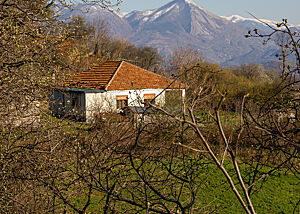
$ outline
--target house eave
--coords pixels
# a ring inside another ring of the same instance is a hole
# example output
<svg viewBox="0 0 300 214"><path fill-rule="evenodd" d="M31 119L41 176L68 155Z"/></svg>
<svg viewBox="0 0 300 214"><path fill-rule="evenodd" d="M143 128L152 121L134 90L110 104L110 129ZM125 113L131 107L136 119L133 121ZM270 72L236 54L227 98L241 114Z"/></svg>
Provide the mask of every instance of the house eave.
<svg viewBox="0 0 300 214"><path fill-rule="evenodd" d="M56 88L56 90L58 90L70 92L75 92L90 93L103 93L107 91L105 90L91 89L75 88Z"/></svg>

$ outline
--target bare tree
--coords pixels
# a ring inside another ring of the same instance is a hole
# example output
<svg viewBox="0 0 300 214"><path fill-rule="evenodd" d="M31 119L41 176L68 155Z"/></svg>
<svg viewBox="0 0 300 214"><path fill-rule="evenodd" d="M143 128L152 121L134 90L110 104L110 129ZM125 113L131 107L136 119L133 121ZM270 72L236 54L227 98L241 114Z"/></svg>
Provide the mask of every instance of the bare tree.
<svg viewBox="0 0 300 214"><path fill-rule="evenodd" d="M201 143L204 147L204 151L198 150L200 152L207 152L210 157L226 177L229 184L246 213L255 213L255 207L252 203L251 198L254 186L261 182L267 177L279 170L284 171L292 171L297 177L298 173L299 148L299 129L297 124L299 124L298 108L299 104L299 68L298 33L292 32L287 24L286 19L277 25L279 29L271 27L274 31L268 35L261 35L254 29L254 35L249 32L250 36L265 37L269 40L276 33L285 33L289 38L285 44L280 45L289 49L281 49L283 62L285 65L287 56L295 55L296 61L293 66L283 66L284 69L282 73L282 80L278 86L276 91L263 100L262 104L256 102L252 100L247 100L247 94L243 97L240 115L240 119L239 128L228 134L224 131L224 126L221 121L220 113L222 105L226 98L226 94L221 94L221 98L215 106L214 115L211 114L215 122L216 131L222 137L224 152L219 156L217 151L212 148L213 143L209 141L209 136L205 134L205 129L201 128L203 124L199 123L195 111L197 104L197 100L201 97L201 93L205 86L205 84L198 86L198 94L192 99L188 109L189 117L175 115L157 106L151 105L178 122L184 123L191 127L197 135ZM224 167L224 163L227 159L227 155L233 166L238 180L237 185L228 170ZM239 158L240 147L254 154L249 157L242 156ZM240 169L239 164L245 162L249 167L243 175ZM189 148L197 151L197 148ZM283 25L284 29L280 29ZM181 146L187 147L185 144ZM190 69L185 70L190 72ZM252 149L248 146L254 147Z"/></svg>
<svg viewBox="0 0 300 214"><path fill-rule="evenodd" d="M66 72L62 72L62 67L68 67L61 61L60 51L68 38L63 23L57 20L55 12L57 7L68 6L68 2L57 0L50 1L12 0L0 0L0 7L0 91L0 117L0 134L1 138L0 155L0 212L7 213L13 212L24 213L34 212L38 213L52 206L53 194L44 190L38 181L43 170L54 176L56 172L51 165L56 163L50 161L57 154L57 162L60 158L56 149L68 138L60 125L53 122L47 111L47 99L50 88L64 80ZM105 7L111 5L106 1L84 1L91 3L98 3Z"/></svg>
<svg viewBox="0 0 300 214"><path fill-rule="evenodd" d="M262 164L255 166L256 175L264 177L270 175L275 171L279 169L284 169L288 172L291 172L299 178L299 167L298 163L299 159L299 87L300 60L299 55L299 34L289 26L285 18L281 23L278 23L276 27L271 26L265 23L272 31L269 35L261 34L257 29L245 36L248 37L261 37L265 38L265 42L275 39L280 47L281 54L276 55L282 63L281 81L277 83L276 90L267 97L263 102L256 105L247 104L244 118L247 125L247 137L252 140L255 148L257 148L256 155L257 158L262 158L262 154L268 154L264 156L265 166L269 166L268 170L263 170Z"/></svg>
<svg viewBox="0 0 300 214"><path fill-rule="evenodd" d="M214 162L226 178L232 190L247 213L255 213L255 206L251 201L251 195L254 191L253 187L277 170L287 169L297 174L298 146L298 116L297 77L294 73L299 72L299 60L297 36L290 33L287 25L286 34L292 36L289 42L297 58L296 67L288 67L283 76L285 80L274 95L262 105L257 106L245 96L242 97L238 126L228 130L222 122L222 105L226 102L224 93L219 93L213 79L213 71L218 70L217 66L198 60L195 65L193 60L191 66L181 67L182 80L185 84L190 83L189 93L190 97L181 104L182 112L175 113L159 107L153 106L161 112L153 112L151 120L142 119L139 123L129 120L121 121L113 116L100 119L102 123L88 124L75 123L50 117L45 100L51 87L64 80L70 71L63 69L72 67L61 56L65 45L69 45L69 35L64 24L56 20L53 7L68 6L67 2L58 0L48 1L23 1L1 0L0 5L0 51L0 117L0 213L19 213L66 212L86 213L94 208L105 213L192 213L206 212L196 195L203 185L208 185L206 178L199 180L200 175L205 174L208 163ZM215 125L208 124L198 114L199 110L206 110ZM245 150L256 152L253 159L240 157ZM109 7L109 1L82 1L90 4L97 3L104 7ZM242 172L239 167L242 161L248 163L250 171ZM274 162L269 164L266 172L263 163L273 158ZM28 114L32 116L26 123L22 120ZM154 61L145 61L145 66L150 66ZM253 148L249 146L254 140L257 147ZM31 105L36 103L37 110L32 110ZM138 50L132 46L127 45L133 52ZM234 175L230 170L230 166L234 168ZM232 165L226 165L228 159ZM221 144L215 145L221 139Z"/></svg>

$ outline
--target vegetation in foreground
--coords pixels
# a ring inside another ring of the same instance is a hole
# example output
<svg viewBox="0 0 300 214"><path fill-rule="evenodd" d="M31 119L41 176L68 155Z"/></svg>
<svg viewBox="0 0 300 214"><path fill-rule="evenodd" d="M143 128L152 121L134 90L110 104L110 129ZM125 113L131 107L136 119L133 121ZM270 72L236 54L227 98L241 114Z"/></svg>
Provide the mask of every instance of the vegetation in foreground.
<svg viewBox="0 0 300 214"><path fill-rule="evenodd" d="M252 197L253 202L255 205L255 209L257 213L298 213L300 208L296 206L300 198L298 180L294 175L282 173L277 173L270 178L264 181L263 187L259 187ZM233 213L231 214L240 213L244 213L243 209L236 199L234 195L230 190L230 186L226 185L226 180L215 167L213 164L208 164L206 169L203 169L201 175L197 178L199 183L203 183L197 190L197 199L193 207L191 212L196 213ZM87 209L87 213L96 213L103 209L105 205L105 201L102 199L101 194L96 194L92 196L90 207ZM84 197L82 199L78 199L76 203L79 205L84 203L88 198ZM129 205L124 204L124 210L128 210ZM122 207L120 202L119 206L116 202L116 207ZM68 211L72 212L72 208ZM204 183L206 180L209 182Z"/></svg>
<svg viewBox="0 0 300 214"><path fill-rule="evenodd" d="M261 35L255 29L249 36L270 38L277 33L281 50L282 69L280 77L258 65L246 64L236 68L221 68L216 64L204 62L197 51L182 48L175 51L167 62L153 49L148 47L137 48L126 41L111 39L105 33L104 24L99 22L98 32L77 16L68 24L56 19L54 10L68 6L64 0L43 1L5 0L0 2L0 42L1 46L0 63L0 117L0 213L59 213L64 212L85 213L94 209L101 213L197 213L213 212L217 213L240 212L250 213L263 212L299 212L299 97L299 67L300 63L298 38L299 34L291 31L285 20L276 27L271 35ZM60 120L49 116L47 99L50 88L59 84L71 75L104 60L126 58L147 69L173 77L187 86L187 97L185 101L161 108L154 106L160 113L149 121L118 123L111 117L89 125ZM235 123L223 123L222 114L234 116ZM106 7L106 1L86 1L87 3L96 2ZM290 64L287 58L294 54L295 62ZM203 111L208 118L197 120ZM171 111L175 104L182 112ZM38 111L30 111L37 102Z"/></svg>

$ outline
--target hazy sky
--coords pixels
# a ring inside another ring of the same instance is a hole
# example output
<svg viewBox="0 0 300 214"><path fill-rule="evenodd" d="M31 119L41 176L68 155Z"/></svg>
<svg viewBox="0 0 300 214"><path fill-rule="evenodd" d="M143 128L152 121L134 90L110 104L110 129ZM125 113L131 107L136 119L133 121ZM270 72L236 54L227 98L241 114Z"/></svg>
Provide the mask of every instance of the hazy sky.
<svg viewBox="0 0 300 214"><path fill-rule="evenodd" d="M276 21L280 21L286 17L291 24L300 24L300 0L192 0L197 4L203 7L217 15L222 16L229 16L235 14L245 17L250 17L249 12L258 17L264 19L271 19ZM123 2L120 6L121 12L129 12L133 10L139 10L154 9L159 7L171 1L172 0L123 0Z"/></svg>

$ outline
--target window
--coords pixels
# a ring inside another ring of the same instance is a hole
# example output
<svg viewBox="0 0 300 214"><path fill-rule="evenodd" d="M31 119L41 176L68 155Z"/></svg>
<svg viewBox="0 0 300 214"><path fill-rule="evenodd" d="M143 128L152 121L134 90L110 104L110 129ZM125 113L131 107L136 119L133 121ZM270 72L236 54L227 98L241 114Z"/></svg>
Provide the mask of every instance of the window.
<svg viewBox="0 0 300 214"><path fill-rule="evenodd" d="M127 95L123 95L121 96L116 96L117 108L118 109L122 109L127 106L128 106L128 97Z"/></svg>
<svg viewBox="0 0 300 214"><path fill-rule="evenodd" d="M153 103L155 98L155 94L144 94L144 101L145 105L149 105L150 101L151 102Z"/></svg>
<svg viewBox="0 0 300 214"><path fill-rule="evenodd" d="M72 97L71 100L71 106L73 109L78 108L79 105L77 97Z"/></svg>

